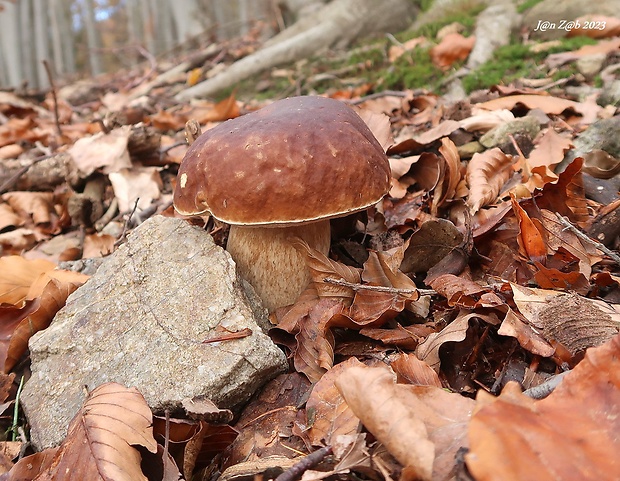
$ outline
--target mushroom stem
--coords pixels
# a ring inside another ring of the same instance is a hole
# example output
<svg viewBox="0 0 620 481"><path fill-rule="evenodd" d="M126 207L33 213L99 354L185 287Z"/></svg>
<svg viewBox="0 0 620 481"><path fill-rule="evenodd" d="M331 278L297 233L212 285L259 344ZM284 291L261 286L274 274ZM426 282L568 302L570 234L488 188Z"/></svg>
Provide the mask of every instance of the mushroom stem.
<svg viewBox="0 0 620 481"><path fill-rule="evenodd" d="M290 243L288 239L292 237L300 237L312 248L328 256L330 245L330 220L323 220L308 224L288 227L252 227L235 225L231 226L226 247L237 265L238 273L253 286L266 308L272 313L276 308L292 304L311 281L310 274L303 257Z"/></svg>

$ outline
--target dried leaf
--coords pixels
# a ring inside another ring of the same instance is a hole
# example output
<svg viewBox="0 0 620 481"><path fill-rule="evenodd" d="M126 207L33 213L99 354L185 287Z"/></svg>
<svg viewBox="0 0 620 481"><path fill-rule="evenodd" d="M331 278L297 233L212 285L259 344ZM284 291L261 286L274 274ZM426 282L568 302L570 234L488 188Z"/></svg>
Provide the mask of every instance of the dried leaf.
<svg viewBox="0 0 620 481"><path fill-rule="evenodd" d="M465 60L469 55L475 43L475 36L465 37L459 33L450 33L441 39L441 42L430 50L431 60L437 66L445 70L449 68L456 62L460 60Z"/></svg>
<svg viewBox="0 0 620 481"><path fill-rule="evenodd" d="M443 274L433 279L430 285L437 293L443 296L447 299L450 306L458 306L472 309L476 307L494 307L505 303L491 289L482 286L473 281L450 274Z"/></svg>
<svg viewBox="0 0 620 481"><path fill-rule="evenodd" d="M390 364L397 377L397 382L402 384L423 385L434 386L442 388L442 384L436 372L425 362L417 358L415 354L411 353L400 353Z"/></svg>
<svg viewBox="0 0 620 481"><path fill-rule="evenodd" d="M482 207L494 203L504 185L512 175L512 158L504 153L498 148L493 148L481 154L475 153L467 166L467 172L466 176L469 187L469 195L467 200L467 204L470 208L472 215Z"/></svg>
<svg viewBox="0 0 620 481"><path fill-rule="evenodd" d="M393 375L386 368L372 368L364 366L353 366L348 369L337 379L336 384L355 414L361 419L363 424L416 479L431 479L439 481L453 480L456 473L454 460L457 451L466 445L466 429L475 402L454 393L449 393L435 386L412 386L396 384Z"/></svg>
<svg viewBox="0 0 620 481"><path fill-rule="evenodd" d="M513 196L511 196L513 210L519 222L519 234L517 238L521 253L525 257L537 262L544 263L547 255L547 245L543 234L536 224L532 220L524 209L519 204Z"/></svg>
<svg viewBox="0 0 620 481"><path fill-rule="evenodd" d="M570 30L567 35L568 37L579 36L587 36L591 38L607 38L620 36L620 18L602 15L589 14L578 18L573 22L575 27Z"/></svg>
<svg viewBox="0 0 620 481"><path fill-rule="evenodd" d="M510 336L516 338L520 345L525 349L534 354L544 357L550 357L554 354L555 350L547 341L530 326L521 320L518 316L512 309L508 308L508 311L498 331L499 335Z"/></svg>
<svg viewBox="0 0 620 481"><path fill-rule="evenodd" d="M355 293L351 288L324 282L324 279L329 278L346 281L347 283L359 284L361 279L360 270L329 259L323 254L311 248L302 239L296 238L290 241L297 251L304 256L307 265L310 271L313 282L320 297L326 297L339 298L345 302L351 303Z"/></svg>
<svg viewBox="0 0 620 481"><path fill-rule="evenodd" d="M0 303L5 303L17 306L23 303L27 297L34 298L41 292L29 292L32 284L43 273L53 270L56 266L55 264L44 260L28 260L20 256L5 256L0 259Z"/></svg>
<svg viewBox="0 0 620 481"><path fill-rule="evenodd" d="M96 388L89 395L82 408L71 422L67 436L59 448L55 451L49 464L42 465L31 479L39 481L48 480L102 480L129 481L148 480L142 472L140 451L133 446L142 446L152 453L157 453L157 444L153 436L151 411L141 394L134 388L127 388L115 383L107 383ZM25 457L12 469L9 479L19 479L11 474L22 471L30 464L29 457Z"/></svg>
<svg viewBox="0 0 620 481"><path fill-rule="evenodd" d="M121 169L108 175L111 184L121 212L127 212L131 211L137 200L137 208L143 210L149 207L154 199L158 199L161 194L162 182L159 173L159 168L153 167L134 167L130 169Z"/></svg>
<svg viewBox="0 0 620 481"><path fill-rule="evenodd" d="M462 342L466 337L470 319L478 315L474 313L461 313L458 317L439 332L429 335L426 340L417 347L414 354L422 361L426 362L435 372L439 373L440 367L440 361L439 350L445 342Z"/></svg>
<svg viewBox="0 0 620 481"><path fill-rule="evenodd" d="M560 163L564 158L565 153L572 147L572 143L570 139L563 135L559 134L551 128L546 130L537 140L535 145L527 160L530 170L535 167L544 166L551 168Z"/></svg>
<svg viewBox="0 0 620 481"><path fill-rule="evenodd" d="M104 173L118 172L122 169L131 169L132 165L127 148L127 145L131 130L131 126L124 126L113 130L106 134L102 133L94 135L90 137L84 137L76 141L68 150L80 172L80 177L85 178L97 170L102 169Z"/></svg>
<svg viewBox="0 0 620 481"><path fill-rule="evenodd" d="M400 268L404 273L419 272L426 272L448 255L457 246L462 242L463 236L453 223L445 219L432 219L423 223L417 231L410 237L408 246L405 251L403 261Z"/></svg>
<svg viewBox="0 0 620 481"><path fill-rule="evenodd" d="M349 367L362 365L354 356L345 361L338 364L328 371L314 386L306 404L306 410L311 428L308 432L308 437L314 446L332 445L337 436L354 434L360 431L360 421L353 413L334 384L335 380Z"/></svg>
<svg viewBox="0 0 620 481"><path fill-rule="evenodd" d="M472 417L469 429L470 452L465 457L468 468L476 480L520 481L524 480L615 481L620 473L620 458L616 455L620 449L620 441L617 434L620 430L620 338L616 336L603 346L588 350L585 357L547 398L536 402L520 393L520 388L513 383L508 384L499 397L488 400ZM486 394L481 389L479 398Z"/></svg>

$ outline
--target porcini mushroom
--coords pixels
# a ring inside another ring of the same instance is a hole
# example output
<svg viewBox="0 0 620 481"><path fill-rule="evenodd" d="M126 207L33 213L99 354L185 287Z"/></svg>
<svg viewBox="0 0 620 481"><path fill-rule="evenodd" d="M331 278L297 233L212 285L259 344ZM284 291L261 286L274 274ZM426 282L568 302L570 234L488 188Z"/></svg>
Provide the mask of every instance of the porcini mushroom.
<svg viewBox="0 0 620 481"><path fill-rule="evenodd" d="M327 255L330 247L330 219L366 209L377 202L388 192L390 185L390 168L385 152L363 120L349 107L337 100L304 95L277 101L255 112L225 122L201 134L189 148L179 168L173 204L180 214L199 215L208 212L218 220L231 225L226 248L236 262L239 274L251 283L270 312L281 306L292 304L310 281L309 272L302 257L287 240L294 236L300 237L313 248Z"/></svg>

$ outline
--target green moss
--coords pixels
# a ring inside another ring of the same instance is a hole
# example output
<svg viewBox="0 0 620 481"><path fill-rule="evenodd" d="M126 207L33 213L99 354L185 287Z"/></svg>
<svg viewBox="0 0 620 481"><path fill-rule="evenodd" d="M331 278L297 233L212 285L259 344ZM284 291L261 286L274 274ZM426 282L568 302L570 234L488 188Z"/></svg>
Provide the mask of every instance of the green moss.
<svg viewBox="0 0 620 481"><path fill-rule="evenodd" d="M521 3L521 4L517 6L517 9L518 13L523 13L529 10L539 3L540 3L544 0L526 0Z"/></svg>
<svg viewBox="0 0 620 481"><path fill-rule="evenodd" d="M433 64L430 57L429 49L416 48L404 54L391 65L383 74L382 83L381 87L388 89L410 89L426 87L431 89L444 77L445 73Z"/></svg>
<svg viewBox="0 0 620 481"><path fill-rule="evenodd" d="M504 46L497 49L492 60L486 63L462 79L463 85L467 93L477 89L484 89L499 84L508 84L520 78L542 78L547 74L546 70L541 69L545 59L549 54L576 50L582 46L597 43L588 37L574 37L562 39L559 45L541 52L532 52L529 46L516 43ZM553 75L553 79L568 78L576 72L573 64L567 64L556 71Z"/></svg>

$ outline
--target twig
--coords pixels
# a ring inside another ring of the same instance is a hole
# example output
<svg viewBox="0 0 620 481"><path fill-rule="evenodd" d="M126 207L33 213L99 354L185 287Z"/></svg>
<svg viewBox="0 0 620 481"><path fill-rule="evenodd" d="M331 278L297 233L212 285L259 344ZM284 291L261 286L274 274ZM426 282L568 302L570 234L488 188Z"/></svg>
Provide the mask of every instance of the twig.
<svg viewBox="0 0 620 481"><path fill-rule="evenodd" d="M48 61L45 59L41 62L43 62L48 78L50 84L53 102L54 115L56 128L59 138L62 138L62 132L60 122L58 104L55 84L52 73L51 68Z"/></svg>
<svg viewBox="0 0 620 481"><path fill-rule="evenodd" d="M346 103L353 105L357 105L366 101L384 97L389 96L401 97L404 98L410 95L406 92L401 91L385 90L386 91L376 92L360 98L358 99L346 101Z"/></svg>
<svg viewBox="0 0 620 481"><path fill-rule="evenodd" d="M303 473L317 465L327 456L332 453L332 446L327 446L317 450L301 459L300 461L276 477L275 481L293 481L301 476Z"/></svg>
<svg viewBox="0 0 620 481"><path fill-rule="evenodd" d="M128 226L131 219L137 208L138 203L140 199L138 198L137 198L131 211L127 217L124 224L122 233L121 234L118 239L114 242L114 247L116 247L122 243L122 242L125 238L127 234Z"/></svg>
<svg viewBox="0 0 620 481"><path fill-rule="evenodd" d="M557 218L564 226L583 240L595 246L599 250L603 252L617 264L620 265L620 257L618 254L611 250L601 243L593 239L578 229L565 217L561 215L556 213Z"/></svg>
<svg viewBox="0 0 620 481"><path fill-rule="evenodd" d="M384 292L394 294L411 295L417 293L421 295L431 295L436 294L436 291L429 289L405 289L383 286L377 286L353 283L343 280L331 278L324 278L323 282L349 288L356 292L359 291L366 290L378 292Z"/></svg>
<svg viewBox="0 0 620 481"><path fill-rule="evenodd" d="M524 391L523 394L531 398L536 399L542 399L548 396L560 383L566 374L567 374L571 371L566 371L559 374L553 376L544 382L537 386L535 386Z"/></svg>

